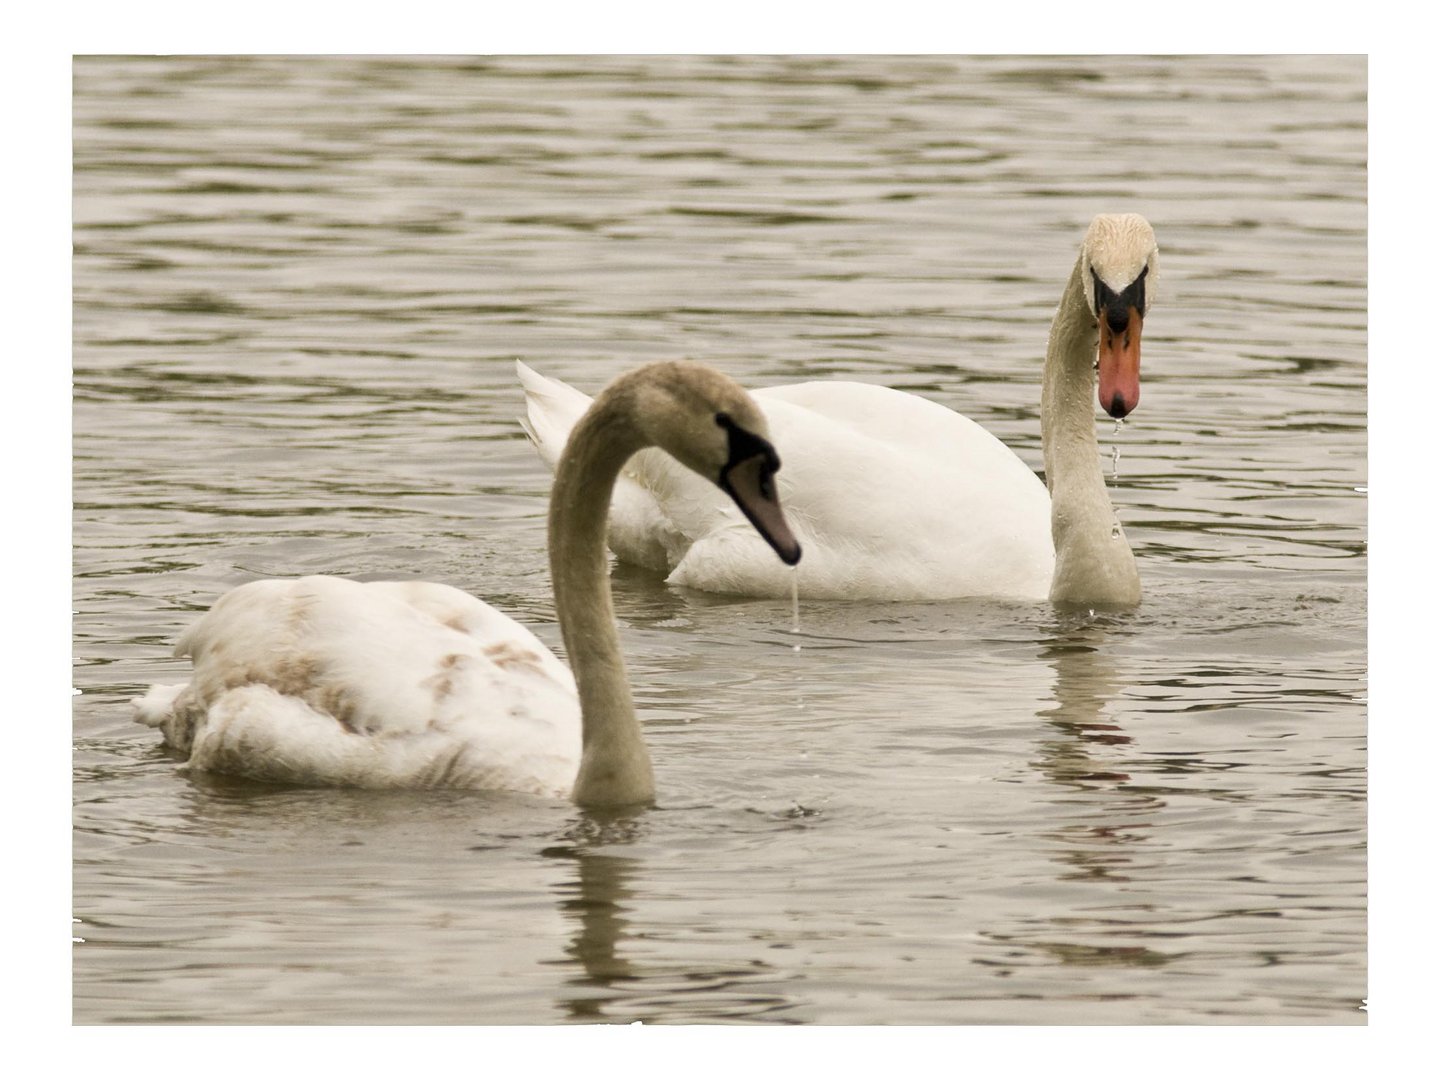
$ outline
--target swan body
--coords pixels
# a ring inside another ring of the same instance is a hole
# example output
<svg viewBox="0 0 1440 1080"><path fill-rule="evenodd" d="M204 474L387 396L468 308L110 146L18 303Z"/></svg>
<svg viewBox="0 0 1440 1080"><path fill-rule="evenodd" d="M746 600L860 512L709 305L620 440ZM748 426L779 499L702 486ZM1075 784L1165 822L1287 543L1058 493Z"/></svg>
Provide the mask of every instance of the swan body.
<svg viewBox="0 0 1440 1080"><path fill-rule="evenodd" d="M604 546L604 522L614 478L627 458L642 446L661 445L724 488L785 561L796 562L801 554L775 499L772 476L778 465L762 416L741 388L717 373L693 364L654 364L622 376L595 400L560 461L549 519L551 569L561 630L574 674L523 625L457 588L426 582L360 582L325 576L251 582L229 591L179 638L175 653L193 659L190 683L153 687L135 702L137 721L160 730L166 743L188 756L187 767L283 783L374 788L456 787L571 796L586 805L628 804L653 799L653 776L625 676L613 615Z"/></svg>
<svg viewBox="0 0 1440 1080"><path fill-rule="evenodd" d="M1152 229L1138 214L1098 216L1091 225L1051 326L1042 386L1042 435L1045 447L1046 482L981 425L926 398L859 382L810 382L759 389L752 393L787 457L779 492L807 557L798 570L798 588L807 598L903 600L976 596L1098 604L1131 604L1140 597L1133 555L1106 491L1094 429L1097 361L1101 402L1112 416L1125 416L1138 400L1139 337L1157 252ZM789 596L793 579L714 491L661 454L648 450L632 459L615 487L608 543L619 559L665 574L670 583L713 592L776 597ZM528 410L522 424L542 459L553 467L588 399L583 393L518 364Z"/></svg>
<svg viewBox="0 0 1440 1080"><path fill-rule="evenodd" d="M928 399L872 384L816 381L751 391L773 432L782 432L787 464L778 478L788 517L806 551L798 585L805 597L906 599L986 593L1044 599L1054 567L1046 487L1018 457L978 424ZM713 592L772 597L790 596L793 573L755 544L742 519L701 481L656 452L636 454L617 483L609 523L609 545L619 559L666 574L671 583ZM552 464L572 424L589 403L585 394L520 366L527 402L526 428L544 460Z"/></svg>
<svg viewBox="0 0 1440 1080"><path fill-rule="evenodd" d="M574 678L568 668L525 627L486 603L443 583L383 581L362 583L336 577L312 576L289 580L258 580L232 589L180 637L175 653L193 658L195 675L188 685L153 687L138 703L138 719L161 730L166 742L187 755L190 768L276 782L365 787L461 787L562 795L573 781L581 747L580 714Z"/></svg>

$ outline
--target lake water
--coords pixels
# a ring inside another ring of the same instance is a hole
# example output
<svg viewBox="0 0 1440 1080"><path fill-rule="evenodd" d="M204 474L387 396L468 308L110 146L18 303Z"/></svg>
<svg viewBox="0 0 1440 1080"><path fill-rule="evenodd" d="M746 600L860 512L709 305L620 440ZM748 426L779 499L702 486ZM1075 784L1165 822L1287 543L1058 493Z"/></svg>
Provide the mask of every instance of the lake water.
<svg viewBox="0 0 1440 1080"><path fill-rule="evenodd" d="M78 58L74 70L74 631L74 1021L84 1023L1358 1024L1366 994L1367 72L1363 57L1200 58ZM660 357L705 360L752 386L828 376L875 381L923 394L974 417L1039 469L1039 373L1049 319L1091 216L1130 209L1147 215L1161 242L1160 291L1145 329L1143 401L1121 431L1099 427L1114 500L1137 552L1146 598L1132 614L1082 615L999 601L801 603L802 636L789 634L789 601L735 600L679 590L619 567L615 603L660 791L656 808L615 819L517 795L292 790L183 774L126 704L149 683L184 680L173 639L224 590L255 577L319 573L442 580L487 598L559 648L543 547L548 474L521 435L514 358L591 391L625 368Z"/></svg>

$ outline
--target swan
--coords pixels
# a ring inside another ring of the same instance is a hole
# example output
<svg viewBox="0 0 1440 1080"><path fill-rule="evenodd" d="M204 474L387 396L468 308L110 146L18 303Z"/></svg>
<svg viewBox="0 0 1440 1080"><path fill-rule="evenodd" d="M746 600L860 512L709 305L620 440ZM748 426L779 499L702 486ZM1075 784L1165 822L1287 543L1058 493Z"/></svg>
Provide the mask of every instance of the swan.
<svg viewBox="0 0 1440 1080"><path fill-rule="evenodd" d="M1141 592L1134 556L1106 492L1095 431L1094 394L1109 415L1121 419L1138 404L1140 328L1152 297L1158 251L1153 230L1140 214L1100 215L1090 224L1052 322L1043 375L1041 406L1046 483L998 439L971 420L923 397L867 383L818 381L759 389L753 393L787 458L779 490L807 559L798 569L798 590L808 598L899 600L983 596L1083 604L1134 604ZM674 584L715 592L774 597L789 596L794 575L777 565L716 495L661 454L649 450L631 460L615 490L609 529L609 546L621 560L658 571ZM519 365L527 402L522 425L544 461L553 468L570 429L589 403L584 393Z"/></svg>
<svg viewBox="0 0 1440 1080"><path fill-rule="evenodd" d="M573 674L528 629L480 600L447 585L415 581L360 582L329 576L254 581L227 592L180 637L175 652L194 661L188 684L155 686L134 701L137 721L160 730L164 742L188 756L188 768L301 785L382 788L461 787L569 797L584 806L627 805L653 801L653 774L626 676L612 609L604 526L613 483L628 458L643 447L658 446L726 492L783 562L794 565L802 552L784 518L772 478L780 465L763 415L745 391L719 372L688 362L660 362L634 370L611 383L580 418L558 465L548 514L549 558L557 615Z"/></svg>

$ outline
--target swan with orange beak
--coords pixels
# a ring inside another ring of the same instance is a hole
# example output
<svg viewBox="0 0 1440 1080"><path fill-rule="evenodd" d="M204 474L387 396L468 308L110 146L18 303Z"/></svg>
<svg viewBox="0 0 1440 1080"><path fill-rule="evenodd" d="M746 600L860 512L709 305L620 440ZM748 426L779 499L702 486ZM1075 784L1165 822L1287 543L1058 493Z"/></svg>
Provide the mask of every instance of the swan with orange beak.
<svg viewBox="0 0 1440 1080"><path fill-rule="evenodd" d="M1087 229L1076 264L1053 320L1047 351L1041 406L1042 439L1056 562L1049 595L1057 603L1131 605L1140 599L1140 583L1133 553L1110 500L1100 468L1094 416L1095 395L1106 414L1120 420L1138 406L1141 328L1153 297L1159 251L1151 224L1136 213L1098 215Z"/></svg>
<svg viewBox="0 0 1440 1080"><path fill-rule="evenodd" d="M1127 416L1138 404L1140 329L1155 294L1157 247L1152 227L1138 214L1102 214L1091 222L1069 271L1049 331L1041 380L1043 483L1031 465L974 421L926 397L874 384L825 379L763 388L753 394L786 465L774 483L806 556L795 572L782 562L787 544L765 544L765 518L750 518L760 532L741 527L723 485L763 479L765 456L737 443L736 466L718 490L665 454L647 449L631 459L617 484L608 519L608 544L621 560L663 574L672 585L738 595L788 597L794 587L806 598L905 600L987 596L1082 605L1134 606L1141 594L1134 555L1107 489L1097 437L1097 367L1101 405L1111 417ZM553 466L591 399L569 386L523 368L528 431L542 458Z"/></svg>

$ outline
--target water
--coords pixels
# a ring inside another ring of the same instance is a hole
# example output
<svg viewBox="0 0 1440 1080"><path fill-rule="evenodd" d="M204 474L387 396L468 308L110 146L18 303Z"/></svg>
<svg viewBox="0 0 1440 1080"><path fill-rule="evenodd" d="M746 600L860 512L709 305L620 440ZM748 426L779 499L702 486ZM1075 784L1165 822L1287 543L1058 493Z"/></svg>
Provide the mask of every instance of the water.
<svg viewBox="0 0 1440 1080"><path fill-rule="evenodd" d="M798 566L792 569L791 606L791 634L801 634L799 593L798 580ZM801 646L797 644L793 646L795 651L799 651Z"/></svg>
<svg viewBox="0 0 1440 1080"><path fill-rule="evenodd" d="M1357 58L527 58L367 60L84 58L75 61L75 705L73 1011L76 1022L797 1023L1362 1023L1366 980L1366 66ZM655 810L609 819L549 801L488 794L300 791L180 774L125 704L148 683L185 677L168 650L182 628L226 588L258 576L319 572L441 580L486 596L559 648L542 543L548 476L520 435L513 358L590 390L642 360L690 356L756 386L817 376L867 379L926 394L979 420L1039 468L1038 374L1049 318L1089 217L1117 209L1144 212L1162 244L1158 294L1145 330L1144 399L1124 431L1125 473L1110 489L1142 570L1145 602L1134 614L1059 613L1043 603L806 603L798 637L789 604L686 593L626 567L615 571L616 608L661 793Z"/></svg>

